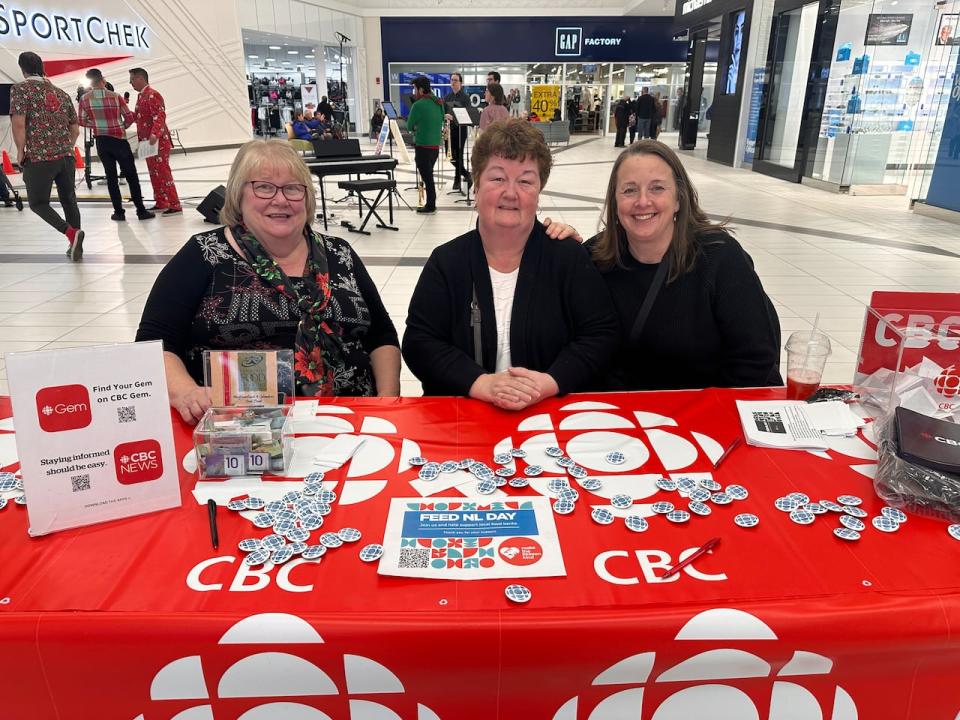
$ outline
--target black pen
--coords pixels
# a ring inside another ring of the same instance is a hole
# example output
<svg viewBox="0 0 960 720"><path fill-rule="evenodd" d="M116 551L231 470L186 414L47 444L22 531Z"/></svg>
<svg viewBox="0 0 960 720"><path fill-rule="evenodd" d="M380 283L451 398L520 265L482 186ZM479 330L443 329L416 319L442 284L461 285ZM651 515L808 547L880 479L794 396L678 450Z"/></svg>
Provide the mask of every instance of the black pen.
<svg viewBox="0 0 960 720"><path fill-rule="evenodd" d="M217 550L219 543L216 517L217 507L217 502L213 499L209 499L207 502L209 523L212 546L214 550Z"/></svg>
<svg viewBox="0 0 960 720"><path fill-rule="evenodd" d="M712 469L716 470L724 461L734 449L735 449L742 443L742 439L740 437L736 437L731 443L724 451L714 464Z"/></svg>

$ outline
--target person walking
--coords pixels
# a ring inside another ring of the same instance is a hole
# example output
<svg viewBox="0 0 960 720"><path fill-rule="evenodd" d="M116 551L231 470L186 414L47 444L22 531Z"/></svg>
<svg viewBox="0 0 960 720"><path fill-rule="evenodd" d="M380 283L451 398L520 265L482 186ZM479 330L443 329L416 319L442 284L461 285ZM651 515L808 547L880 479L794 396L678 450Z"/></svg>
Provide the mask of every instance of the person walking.
<svg viewBox="0 0 960 720"><path fill-rule="evenodd" d="M21 168L31 210L50 225L65 235L69 244L65 254L75 262L82 258L84 234L75 191L75 166L74 150L79 131L78 117L69 96L46 79L42 59L32 51L19 54L18 64L25 80L12 86L10 98L11 125L19 164ZM51 190L55 183L65 219L50 206Z"/></svg>
<svg viewBox="0 0 960 720"><path fill-rule="evenodd" d="M173 146L167 126L164 101L159 92L149 85L148 72L142 68L134 68L129 71L131 85L139 94L135 109L138 141L148 140L150 144L158 146L157 154L146 160L154 193L155 205L151 210L162 211L162 216L168 216L182 214L182 208L169 165L169 156Z"/></svg>
<svg viewBox="0 0 960 720"><path fill-rule="evenodd" d="M135 122L135 116L121 96L108 89L100 69L89 69L84 76L91 82L92 89L81 98L79 106L79 121L82 126L91 128L94 133L97 152L103 167L114 212L110 219L120 222L125 221L125 212L119 186L118 167L128 183L131 199L135 206L138 219L143 220L151 219L156 216L145 207L134 157L126 137L126 129Z"/></svg>
<svg viewBox="0 0 960 720"><path fill-rule="evenodd" d="M640 96L636 102L636 112L639 138L651 138L653 122L657 114L657 103L653 96L649 95L649 87L643 87Z"/></svg>
<svg viewBox="0 0 960 720"><path fill-rule="evenodd" d="M410 110L407 121L408 129L413 133L415 149L415 164L424 184L426 195L426 201L423 207L416 209L419 214L431 214L436 212L436 190L433 176L435 164L439 155L439 148L442 141L442 130L444 115L443 102L432 93L429 79L423 75L413 79L415 101Z"/></svg>
<svg viewBox="0 0 960 720"><path fill-rule="evenodd" d="M621 96L616 105L614 111L614 119L616 128L615 147L625 147L625 141L630 111L630 105L626 98Z"/></svg>

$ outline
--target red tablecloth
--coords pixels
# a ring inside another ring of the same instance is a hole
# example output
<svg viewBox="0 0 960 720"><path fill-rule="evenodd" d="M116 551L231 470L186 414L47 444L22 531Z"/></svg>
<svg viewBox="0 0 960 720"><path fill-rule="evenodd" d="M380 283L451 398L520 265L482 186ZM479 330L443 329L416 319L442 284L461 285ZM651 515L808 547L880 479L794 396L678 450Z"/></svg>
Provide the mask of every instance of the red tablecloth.
<svg viewBox="0 0 960 720"><path fill-rule="evenodd" d="M227 510L220 510L220 551L211 550L206 510L191 495L196 476L182 470L183 508L30 540L25 509L10 503L0 514L0 717L18 719L91 718L195 720L199 718L526 720L830 719L955 719L960 711L960 547L941 522L911 516L898 533L884 534L869 526L858 543L835 538L836 518L823 515L811 526L798 526L772 505L777 497L797 490L815 499L858 494L872 517L883 505L871 491L871 447L861 439L837 441L828 454L743 448L732 453L715 475L722 484L741 483L751 496L679 526L654 517L647 533L633 534L620 522L600 527L589 518L589 507L609 500L584 492L575 514L556 518L568 576L523 580L534 596L527 605L513 605L502 595L508 580L460 582L383 577L356 556L362 544L381 540L390 497L411 496L415 471L398 464L405 438L430 459L491 458L493 446L507 439L515 447L553 432L562 448L593 431L632 435L650 452L642 466L618 475L710 472L712 456L739 433L734 398L777 398L782 389L597 395L554 398L518 415L501 412L473 401L449 399L337 400L343 422L385 440L393 452L385 468L348 478L348 466L327 476L352 503L336 505L325 526L360 528L361 543L329 552L320 563L301 562L264 572L244 568L237 541L266 534ZM721 536L721 546L668 583L658 578L681 552ZM754 512L762 522L754 529L738 528L731 519L739 512ZM189 429L174 423L179 456L191 449ZM641 482L602 471L607 489ZM9 402L0 398L0 418L9 416ZM671 492L637 500L677 499ZM515 496L536 491L506 489Z"/></svg>

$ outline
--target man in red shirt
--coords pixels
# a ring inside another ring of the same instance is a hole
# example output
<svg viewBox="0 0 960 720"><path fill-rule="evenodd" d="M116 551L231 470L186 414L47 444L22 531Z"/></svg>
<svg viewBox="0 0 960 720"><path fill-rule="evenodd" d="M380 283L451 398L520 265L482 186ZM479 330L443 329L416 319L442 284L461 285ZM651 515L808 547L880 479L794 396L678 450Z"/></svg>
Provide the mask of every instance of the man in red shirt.
<svg viewBox="0 0 960 720"><path fill-rule="evenodd" d="M91 83L92 89L81 98L79 108L79 124L93 129L98 155L104 168L110 197L114 210L111 220L124 221L125 217L117 170L118 164L128 184L132 201L136 207L138 219L143 220L155 217L144 205L134 157L126 137L125 129L135 122L135 117L122 97L107 89L103 75L98 68L86 71L86 77Z"/></svg>
<svg viewBox="0 0 960 720"><path fill-rule="evenodd" d="M151 145L158 145L158 151L156 155L147 158L147 164L154 193L155 203L153 210L160 210L164 216L177 215L183 212L169 165L169 155L173 146L167 126L164 102L160 93L150 86L147 71L142 68L134 68L129 71L131 85L139 94L135 110L138 140L148 140Z"/></svg>
<svg viewBox="0 0 960 720"><path fill-rule="evenodd" d="M18 64L26 80L11 87L10 109L12 130L31 210L49 224L67 237L69 244L66 255L75 261L82 258L84 233L80 228L81 219L75 192L75 174L74 145L79 134L78 118L70 97L45 78L42 59L32 51L19 54ZM50 206L51 190L54 183L66 220Z"/></svg>

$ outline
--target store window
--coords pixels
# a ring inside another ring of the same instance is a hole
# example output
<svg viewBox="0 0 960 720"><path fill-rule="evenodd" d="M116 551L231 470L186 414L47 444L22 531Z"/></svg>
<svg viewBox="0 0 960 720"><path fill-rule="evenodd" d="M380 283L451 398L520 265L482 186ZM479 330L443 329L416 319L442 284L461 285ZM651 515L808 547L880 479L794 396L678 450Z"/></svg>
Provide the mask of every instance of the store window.
<svg viewBox="0 0 960 720"><path fill-rule="evenodd" d="M251 133L264 137L286 136L285 126L292 121L294 113L304 108L304 104L312 99L316 103L313 92L316 88L316 46L308 39L285 36L244 29L244 50L251 115Z"/></svg>

